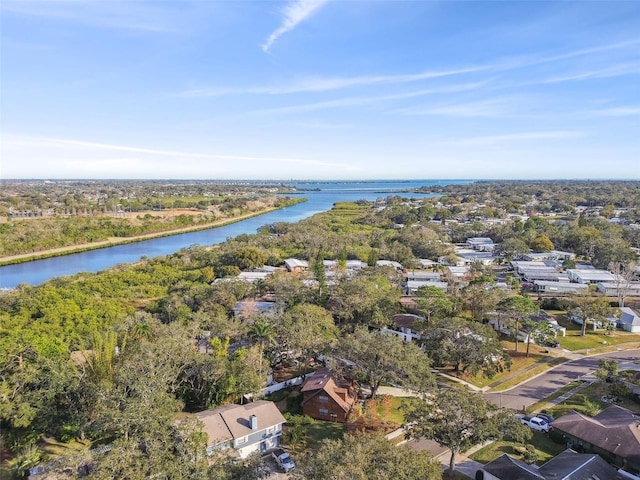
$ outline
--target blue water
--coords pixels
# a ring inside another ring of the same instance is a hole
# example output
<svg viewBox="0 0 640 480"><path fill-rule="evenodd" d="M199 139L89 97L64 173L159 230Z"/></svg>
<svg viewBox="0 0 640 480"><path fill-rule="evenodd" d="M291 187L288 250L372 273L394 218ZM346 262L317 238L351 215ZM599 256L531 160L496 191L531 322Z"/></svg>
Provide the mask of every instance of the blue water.
<svg viewBox="0 0 640 480"><path fill-rule="evenodd" d="M309 200L303 203L238 222L230 225L194 232L159 238L57 257L0 267L0 288L13 288L22 283L37 285L53 278L84 272L97 272L124 263L132 263L145 256L150 258L169 254L194 245L208 245L221 243L232 237L242 234L254 234L261 226L278 222L286 222L293 223L321 212L331 209L334 203L340 201L374 200L396 194L412 198L428 196L423 194L399 193L403 190L426 186L469 183L469 181L457 180L424 181L417 180L413 181L318 183L304 182L287 184L303 190L299 195Z"/></svg>

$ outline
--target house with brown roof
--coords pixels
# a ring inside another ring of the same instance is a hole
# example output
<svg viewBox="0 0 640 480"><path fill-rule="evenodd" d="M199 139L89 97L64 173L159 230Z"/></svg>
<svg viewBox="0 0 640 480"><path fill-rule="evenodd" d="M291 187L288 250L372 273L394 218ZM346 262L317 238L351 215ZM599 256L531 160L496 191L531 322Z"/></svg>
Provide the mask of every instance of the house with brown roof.
<svg viewBox="0 0 640 480"><path fill-rule="evenodd" d="M600 455L611 464L621 467L631 472L640 472L640 417L629 410L613 404L592 418L574 411L555 420L552 424L555 430L563 435L572 448L585 452L596 453Z"/></svg>
<svg viewBox="0 0 640 480"><path fill-rule="evenodd" d="M227 405L199 412L194 415L203 423L203 431L207 436L207 452L210 456L216 451L234 448L240 458L245 458L254 453L267 451L280 445L282 433L282 426L286 420L273 402L261 400L243 405Z"/></svg>
<svg viewBox="0 0 640 480"><path fill-rule="evenodd" d="M318 370L311 376L306 379L301 388L303 396L302 406L304 414L316 419L345 423L349 414L358 397L357 395L358 387L354 381L342 380L338 380L330 370L322 368Z"/></svg>

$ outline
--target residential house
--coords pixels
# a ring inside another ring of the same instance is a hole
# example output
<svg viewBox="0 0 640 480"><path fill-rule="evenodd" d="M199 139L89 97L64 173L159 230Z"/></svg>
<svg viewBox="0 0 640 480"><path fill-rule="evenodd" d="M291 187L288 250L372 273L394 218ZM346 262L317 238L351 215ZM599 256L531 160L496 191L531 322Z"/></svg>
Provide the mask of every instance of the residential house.
<svg viewBox="0 0 640 480"><path fill-rule="evenodd" d="M272 401L260 400L243 405L227 405L199 412L194 415L203 423L203 431L207 436L207 453L211 455L218 450L234 448L240 458L245 458L254 453L262 453L280 445L282 433L282 426L286 420Z"/></svg>
<svg viewBox="0 0 640 480"><path fill-rule="evenodd" d="M288 271L294 273L299 273L305 271L309 268L308 262L304 260L301 260L293 258L285 259L285 266Z"/></svg>
<svg viewBox="0 0 640 480"><path fill-rule="evenodd" d="M456 248L455 254L459 259L457 263L462 263L465 265L471 265L475 263L479 263L483 265L491 265L495 262L496 258L492 253L483 251L479 251L468 249L464 249Z"/></svg>
<svg viewBox="0 0 640 480"><path fill-rule="evenodd" d="M429 286L437 288L445 292L448 290L448 282L425 280L408 280L406 283L405 292L407 295L411 295L416 294L420 287L427 287Z"/></svg>
<svg viewBox="0 0 640 480"><path fill-rule="evenodd" d="M617 297L619 292L624 294L627 297L640 297L640 283L628 283L625 281L617 283L605 282L597 283L597 288L598 292L602 293L606 296Z"/></svg>
<svg viewBox="0 0 640 480"><path fill-rule="evenodd" d="M392 318L395 328L391 329L380 329L383 333L396 335L397 336L408 342L421 339L421 334L417 331L413 329L416 322L425 320L425 318L419 315L413 314L395 314Z"/></svg>
<svg viewBox="0 0 640 480"><path fill-rule="evenodd" d="M516 273L521 274L521 270L525 270L540 269L557 271L561 266L561 262L547 260L543 261L530 261L514 260L510 262L510 266Z"/></svg>
<svg viewBox="0 0 640 480"><path fill-rule="evenodd" d="M536 292L558 295L562 295L577 294L588 291L588 285L576 283L544 280L534 280L533 282Z"/></svg>
<svg viewBox="0 0 640 480"><path fill-rule="evenodd" d="M555 250L549 252L535 253L527 253L522 256L523 260L532 261L559 260L562 261L575 259L576 255L574 253Z"/></svg>
<svg viewBox="0 0 640 480"><path fill-rule="evenodd" d="M441 273L433 271L428 271L420 270L416 271L412 270L406 273L406 277L408 281L414 280L412 281L436 282L440 281L441 277Z"/></svg>
<svg viewBox="0 0 640 480"><path fill-rule="evenodd" d="M552 424L556 432L560 432L573 448L586 452L599 454L610 463L633 473L640 472L640 418L629 410L618 406L612 405L593 417L589 417L574 411L557 419Z"/></svg>
<svg viewBox="0 0 640 480"><path fill-rule="evenodd" d="M277 302L249 300L242 300L235 303L233 310L234 316L240 319L244 319L257 316L268 316L273 315L278 311L278 306Z"/></svg>
<svg viewBox="0 0 640 480"><path fill-rule="evenodd" d="M439 263L429 259L418 259L418 262L422 268L433 268L438 265L440 264Z"/></svg>
<svg viewBox="0 0 640 480"><path fill-rule="evenodd" d="M470 268L466 266L448 266L447 268L447 272L454 278L458 280L462 280L467 277L470 273Z"/></svg>
<svg viewBox="0 0 640 480"><path fill-rule="evenodd" d="M395 269L397 271L401 271L403 270L403 266L399 262L387 260L379 260L376 262L376 266L381 267L391 267Z"/></svg>
<svg viewBox="0 0 640 480"><path fill-rule="evenodd" d="M634 333L640 333L640 317L635 311L628 307L622 307L621 310L621 316L617 322L618 326L626 331Z"/></svg>
<svg viewBox="0 0 640 480"><path fill-rule="evenodd" d="M521 268L519 274L522 279L526 282L533 283L537 280L569 283L568 275L560 273L552 267L547 268L532 268L534 269Z"/></svg>
<svg viewBox="0 0 640 480"><path fill-rule="evenodd" d="M625 480L625 476L597 455L593 454L583 454L567 449L541 466L529 465L505 454L495 460L484 465L474 477L480 480L617 480Z"/></svg>
<svg viewBox="0 0 640 480"><path fill-rule="evenodd" d="M472 238L467 238L466 242L469 247L475 250L480 251L491 252L495 249L495 245L492 239L487 237L470 237Z"/></svg>
<svg viewBox="0 0 640 480"><path fill-rule="evenodd" d="M616 282L616 276L609 271L598 269L567 269L566 272L570 281L583 284L612 283Z"/></svg>
<svg viewBox="0 0 640 480"><path fill-rule="evenodd" d="M316 419L345 423L352 408L358 398L358 386L354 381L344 380L338 380L330 370L323 368L318 370L310 377L306 379L301 388L303 396L302 406L304 414Z"/></svg>

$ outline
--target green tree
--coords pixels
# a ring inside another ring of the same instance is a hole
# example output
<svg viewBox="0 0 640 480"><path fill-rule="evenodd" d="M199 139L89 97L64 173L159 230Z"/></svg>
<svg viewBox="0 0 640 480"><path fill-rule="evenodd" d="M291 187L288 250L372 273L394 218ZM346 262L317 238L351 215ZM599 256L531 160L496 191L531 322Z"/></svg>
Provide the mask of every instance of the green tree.
<svg viewBox="0 0 640 480"><path fill-rule="evenodd" d="M335 440L325 440L319 448L309 455L300 460L301 467L290 475L295 479L306 480L347 479L356 480L388 479L401 480L440 480L442 476L439 464L435 461L425 452L416 452L406 447L399 447L392 444L380 434L357 433Z"/></svg>
<svg viewBox="0 0 640 480"><path fill-rule="evenodd" d="M386 325L393 314L398 313L400 309L399 302L401 295L401 290L399 286L392 283L389 279L379 275L361 275L352 279L342 279L331 294L328 305L329 309L339 321L353 325L374 325L379 326Z"/></svg>
<svg viewBox="0 0 640 480"><path fill-rule="evenodd" d="M546 234L540 234L533 239L530 243L531 249L535 252L548 252L554 249L554 245L553 243Z"/></svg>
<svg viewBox="0 0 640 480"><path fill-rule="evenodd" d="M276 334L276 330L274 324L262 319L256 319L249 328L249 335L256 343L259 347L260 356L261 360L264 356L266 346L271 346L275 344Z"/></svg>
<svg viewBox="0 0 640 480"><path fill-rule="evenodd" d="M339 335L339 331L334 322L332 315L327 310L320 306L309 304L300 304L289 309L283 316L281 325L278 329L280 338L286 339L286 343L290 349L299 352L300 367L304 367L307 360L316 357L320 354L326 354L332 347Z"/></svg>
<svg viewBox="0 0 640 480"><path fill-rule="evenodd" d="M535 313L539 310L538 306L528 297L517 295L502 299L497 305L497 311L505 318L514 338L515 344L515 352L518 352L519 335L521 326L524 319Z"/></svg>
<svg viewBox="0 0 640 480"><path fill-rule="evenodd" d="M371 396L374 397L382 383L399 385L421 392L428 392L435 384L434 378L430 370L430 361L426 354L413 344L405 342L396 336L386 335L375 331L370 333L365 327L358 327L352 334L344 336L340 341L335 352L336 365L345 360L350 374L361 383L370 386Z"/></svg>
<svg viewBox="0 0 640 480"><path fill-rule="evenodd" d="M612 377L616 377L618 373L618 364L616 360L612 359L600 359L598 368L595 372L596 377L603 382Z"/></svg>
<svg viewBox="0 0 640 480"><path fill-rule="evenodd" d="M597 322L605 320L607 314L610 312L611 308L608 299L602 296L594 295L590 293L575 295L570 298L577 308L573 309L570 313L582 321L581 330L581 336L586 336L587 323L592 322L594 332L597 327Z"/></svg>
<svg viewBox="0 0 640 480"><path fill-rule="evenodd" d="M519 238L510 237L505 239L499 244L498 249L505 257L510 258L517 258L529 252L529 248L523 240Z"/></svg>
<svg viewBox="0 0 640 480"><path fill-rule="evenodd" d="M470 310L472 319L479 322L483 321L486 313L495 309L497 304L500 300L502 294L500 290L493 287L490 282L482 281L478 282L474 280L466 287L462 291L462 301L464 306Z"/></svg>
<svg viewBox="0 0 640 480"><path fill-rule="evenodd" d="M439 319L451 313L453 309L453 303L446 293L434 286L422 286L417 289L415 301L421 311L426 317L427 325L430 325L432 319Z"/></svg>
<svg viewBox="0 0 640 480"><path fill-rule="evenodd" d="M440 391L434 396L427 399L419 399L406 405L405 420L410 427L407 432L409 437L431 439L450 450L449 474L453 475L457 455L473 446L492 438L500 438L503 432L513 427L517 420L511 412L499 408L479 395L466 390L453 388Z"/></svg>
<svg viewBox="0 0 640 480"><path fill-rule="evenodd" d="M555 338L555 334L549 323L546 321L535 321L531 319L525 319L523 323L523 329L526 334L526 357L529 357L530 345L532 340L537 344L544 345Z"/></svg>
<svg viewBox="0 0 640 480"><path fill-rule="evenodd" d="M511 358L502 346L496 333L490 326L458 318L451 318L436 321L421 333L425 351L433 360L436 365L452 365L457 374L468 372L471 376L481 372L489 378L511 366Z"/></svg>

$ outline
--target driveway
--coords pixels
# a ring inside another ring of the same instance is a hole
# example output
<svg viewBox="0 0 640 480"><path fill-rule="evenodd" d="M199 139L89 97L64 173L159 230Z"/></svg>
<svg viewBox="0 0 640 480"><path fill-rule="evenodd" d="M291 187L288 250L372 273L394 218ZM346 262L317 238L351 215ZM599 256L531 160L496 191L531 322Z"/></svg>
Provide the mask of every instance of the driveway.
<svg viewBox="0 0 640 480"><path fill-rule="evenodd" d="M262 456L262 461L267 467L269 469L270 475L266 478L270 480L285 480L289 478L289 474L282 472L282 471L273 458L270 454Z"/></svg>

